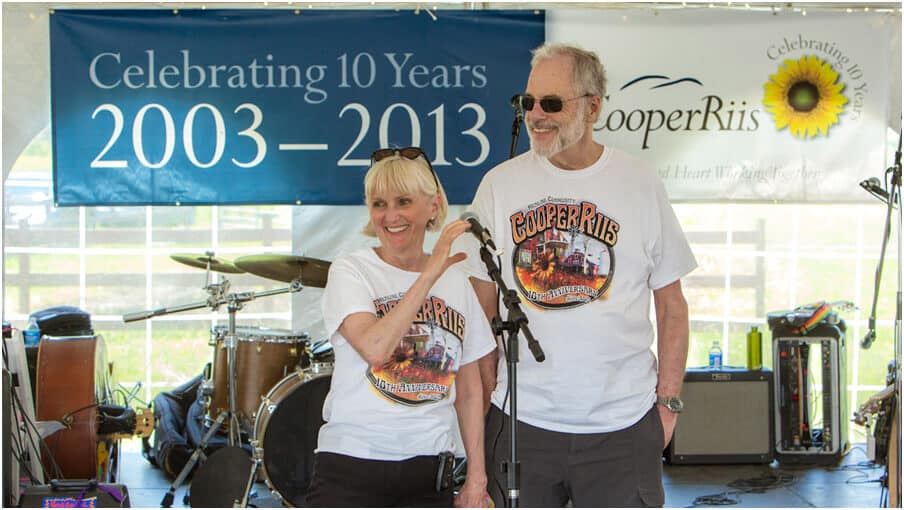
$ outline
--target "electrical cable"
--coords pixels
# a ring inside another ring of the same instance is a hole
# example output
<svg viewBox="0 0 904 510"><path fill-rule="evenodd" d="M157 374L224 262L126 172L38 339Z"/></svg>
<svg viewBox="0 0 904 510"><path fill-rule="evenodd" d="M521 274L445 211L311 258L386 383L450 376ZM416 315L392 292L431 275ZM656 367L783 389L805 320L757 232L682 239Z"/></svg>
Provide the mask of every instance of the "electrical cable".
<svg viewBox="0 0 904 510"><path fill-rule="evenodd" d="M508 403L510 392L510 381L506 388L502 403L500 426L497 431L493 442L493 446L490 458L495 460L500 437L505 427L505 418L506 416L504 411ZM502 331L498 335L494 335L502 347L506 361L509 355L507 347L507 342ZM500 286L496 285L496 299L497 309L496 314L501 320L502 298ZM502 486L499 477L493 476L494 482L504 500L506 491ZM497 267L502 268L501 257L497 253L496 257L497 261ZM496 466L492 466L495 473ZM498 370L498 361L497 363L497 372ZM490 402L490 406L494 405Z"/></svg>
<svg viewBox="0 0 904 510"><path fill-rule="evenodd" d="M21 427L17 424L30 422L17 392L11 386L10 391L11 405L13 417L17 425L14 432L10 431L11 438L14 443L14 449L13 453L20 465L26 472L30 480L34 484L38 481L31 469L30 465L26 461L26 446L21 436L22 432ZM28 437L31 447L30 455L36 454L40 451L34 441L34 436L28 433L27 424L24 434ZM7 343L3 340L2 345L2 355L4 367L9 368L9 356Z"/></svg>
<svg viewBox="0 0 904 510"><path fill-rule="evenodd" d="M496 452L498 448L500 438L505 427L505 418L506 416L504 410L509 401L510 391L508 385L504 394L502 405L500 425L496 433L493 444L492 459L496 459ZM501 495L505 496L506 492L501 483L499 477L494 476L493 479ZM503 339L502 343L504 354L507 360L508 355L507 344ZM496 467L494 464L493 468L495 472Z"/></svg>
<svg viewBox="0 0 904 510"><path fill-rule="evenodd" d="M696 497L689 507L710 506L720 506L735 505L741 502L741 496L745 494L760 494L776 488L786 487L790 485L795 481L795 477L789 473L781 472L775 473L767 473L762 476L744 479L734 480L726 485L735 490Z"/></svg>
<svg viewBox="0 0 904 510"><path fill-rule="evenodd" d="M26 427L26 434L32 438L32 446L34 454L38 455L43 450L52 464L53 473L44 464L42 460L40 463L44 471L46 479L59 478L63 478L61 469L55 459L55 458L45 440L40 434L35 423L27 415L24 410L24 406L16 392L13 392L13 401L16 407L20 410L22 420ZM27 432L30 426L32 433ZM37 444L34 443L37 439Z"/></svg>

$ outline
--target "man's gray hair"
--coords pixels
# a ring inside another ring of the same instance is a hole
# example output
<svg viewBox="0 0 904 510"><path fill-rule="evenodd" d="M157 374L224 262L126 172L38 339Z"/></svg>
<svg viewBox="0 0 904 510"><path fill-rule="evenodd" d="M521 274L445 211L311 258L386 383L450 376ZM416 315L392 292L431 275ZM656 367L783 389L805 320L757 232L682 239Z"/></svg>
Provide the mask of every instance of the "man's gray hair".
<svg viewBox="0 0 904 510"><path fill-rule="evenodd" d="M587 51L573 45L558 43L545 43L532 51L531 68L541 61L562 56L571 57L574 63L574 72L572 80L578 94L590 94L597 95L603 98L606 94L606 86L607 82L605 70L597 55L593 52Z"/></svg>

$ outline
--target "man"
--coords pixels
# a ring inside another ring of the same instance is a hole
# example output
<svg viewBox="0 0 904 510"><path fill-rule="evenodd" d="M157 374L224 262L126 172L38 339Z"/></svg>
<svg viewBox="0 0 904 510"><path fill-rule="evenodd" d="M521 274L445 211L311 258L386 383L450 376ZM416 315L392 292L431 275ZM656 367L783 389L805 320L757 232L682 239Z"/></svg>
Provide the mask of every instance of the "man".
<svg viewBox="0 0 904 510"><path fill-rule="evenodd" d="M571 46L549 43L535 50L525 94L520 98L532 150L496 167L483 178L471 206L503 250L501 271L509 288L517 290L531 330L546 354L545 362L537 363L522 341L518 366L518 459L521 465L519 504L532 507L575 506L663 506L661 452L672 436L681 406L680 395L688 348L688 311L679 280L697 265L656 173L626 153L592 140L592 128L601 113L606 78L597 55ZM486 432L489 488L497 506L505 505L508 487L501 463L509 457L507 368L504 356L489 356L480 361L485 388L492 392ZM497 314L496 286L491 281L472 241L469 247L468 270L488 318ZM654 334L649 312L651 294L656 311L657 357L652 352ZM586 259L596 265L595 272L582 271Z"/></svg>

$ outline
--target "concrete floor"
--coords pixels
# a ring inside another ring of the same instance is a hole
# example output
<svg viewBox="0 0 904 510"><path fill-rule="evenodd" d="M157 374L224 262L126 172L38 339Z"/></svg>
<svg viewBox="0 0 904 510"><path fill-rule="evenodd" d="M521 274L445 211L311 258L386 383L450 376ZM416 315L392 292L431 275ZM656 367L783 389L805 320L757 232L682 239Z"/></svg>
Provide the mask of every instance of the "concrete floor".
<svg viewBox="0 0 904 510"><path fill-rule="evenodd" d="M825 507L848 508L879 507L882 493L878 479L884 474L884 468L868 467L863 445L855 445L843 459L839 466L782 466L775 462L770 465L664 465L665 507L722 506L730 502L715 496L721 496L735 501L734 507ZM171 483L160 470L150 465L141 455L139 441L123 441L120 479L128 488L132 507L159 507L163 497ZM282 506L279 499L273 496L263 483L257 482L250 503L256 507L277 508ZM176 490L174 507L188 507L183 502L186 486ZM757 480L761 482L781 480L779 484L755 493ZM695 500L703 496L714 496L705 504L695 505Z"/></svg>

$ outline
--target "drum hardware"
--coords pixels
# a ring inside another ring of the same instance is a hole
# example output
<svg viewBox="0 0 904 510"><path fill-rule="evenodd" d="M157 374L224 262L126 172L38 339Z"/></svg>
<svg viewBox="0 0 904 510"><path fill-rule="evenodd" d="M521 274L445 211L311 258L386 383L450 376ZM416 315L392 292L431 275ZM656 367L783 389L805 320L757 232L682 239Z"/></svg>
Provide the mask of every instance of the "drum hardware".
<svg viewBox="0 0 904 510"><path fill-rule="evenodd" d="M200 395L205 399L206 405L209 405L212 396L214 392L214 387L212 373L211 364L207 363L203 371L203 376L199 388Z"/></svg>
<svg viewBox="0 0 904 510"><path fill-rule="evenodd" d="M307 345L310 337L305 333L288 330L250 327L237 327L235 333L236 341L235 354L235 391L236 413L239 417L242 430L250 433L261 398L290 371L297 366L309 364L310 356L307 352ZM212 328L211 344L214 348L214 358L212 362L212 375L207 375L212 384L211 405L207 408L211 420L221 411L227 409L226 350L224 346L227 332L223 325Z"/></svg>
<svg viewBox="0 0 904 510"><path fill-rule="evenodd" d="M329 389L333 367L332 363L313 361L307 368L293 371L274 386L267 395L263 397L255 419L253 437L250 442L253 449L252 465L242 497L234 502L235 506L245 507L257 475L261 470L265 482L274 494L287 506L301 507L310 484L313 470L313 458L319 430L323 424L322 413L323 404Z"/></svg>
<svg viewBox="0 0 904 510"><path fill-rule="evenodd" d="M123 322L131 322L173 313L210 307L214 312L223 304L227 305L228 319L228 333L224 339L227 363L228 408L221 412L208 431L202 438L201 442L165 495L161 503L162 507L171 507L176 489L182 484L201 457L211 437L228 420L227 432L228 448L240 450L241 439L239 418L236 412L235 357L237 340L235 317L237 312L243 308L243 304L257 298L292 292L300 292L304 287L300 273L297 278L290 281L289 287L260 292L245 291L229 293L230 284L226 278L221 276L219 283L210 283L210 271L216 271L226 273L240 273L245 271L224 260L215 258L212 252L206 252L205 256L189 255L175 255L171 257L178 262L194 267L206 269L206 282L205 289L209 296L206 301L131 313L123 315Z"/></svg>
<svg viewBox="0 0 904 510"><path fill-rule="evenodd" d="M235 507L242 508L247 507L248 500L250 496L254 482L262 462L263 454L263 450L258 440L253 439L249 441L253 450L252 465L242 496L241 500L237 500L234 504Z"/></svg>

